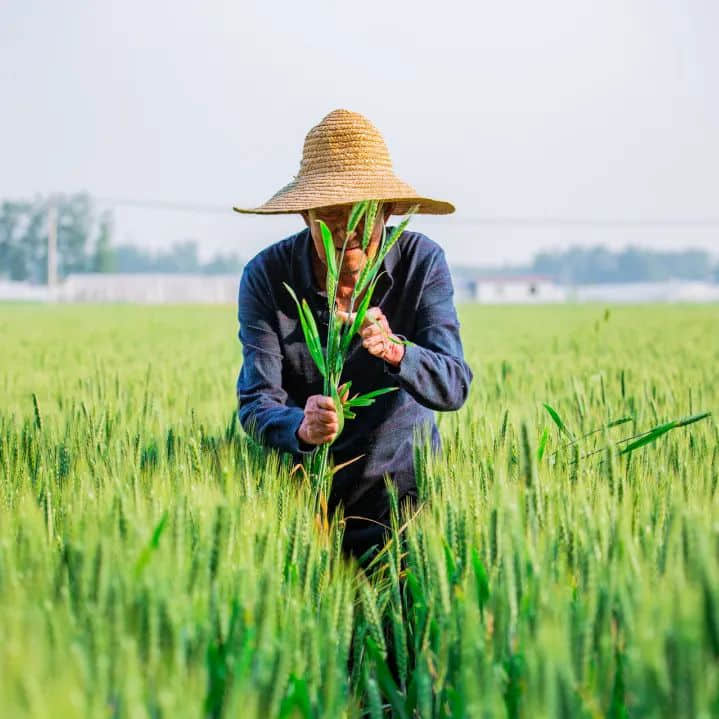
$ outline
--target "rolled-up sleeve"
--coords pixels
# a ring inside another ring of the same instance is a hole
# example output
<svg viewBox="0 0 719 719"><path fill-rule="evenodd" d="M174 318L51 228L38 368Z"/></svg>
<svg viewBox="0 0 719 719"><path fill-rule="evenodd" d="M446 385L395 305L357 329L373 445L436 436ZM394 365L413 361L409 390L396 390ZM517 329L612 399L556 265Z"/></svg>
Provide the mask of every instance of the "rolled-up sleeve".
<svg viewBox="0 0 719 719"><path fill-rule="evenodd" d="M429 260L418 308L414 335L408 338L412 343L405 345L405 353L398 367L385 363L385 372L397 378L399 385L409 393L417 402L433 410L444 411L457 410L463 405L467 397L473 373L464 360L462 345L459 332L459 323L453 300L453 289L451 277L444 253L440 248Z"/></svg>
<svg viewBox="0 0 719 719"><path fill-rule="evenodd" d="M304 415L303 408L286 405L288 395L282 387L282 357L277 328L270 300L271 294L262 265L252 262L245 267L240 283L238 303L239 337L242 345L243 361L237 382L238 413L241 425L246 432L263 445L285 451L296 453L304 452L296 434Z"/></svg>

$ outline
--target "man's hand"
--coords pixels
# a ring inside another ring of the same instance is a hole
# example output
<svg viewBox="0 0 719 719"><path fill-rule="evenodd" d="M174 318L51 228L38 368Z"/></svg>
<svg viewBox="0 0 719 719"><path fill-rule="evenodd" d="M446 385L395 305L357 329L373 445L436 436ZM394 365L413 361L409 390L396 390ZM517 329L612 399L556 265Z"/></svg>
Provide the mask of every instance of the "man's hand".
<svg viewBox="0 0 719 719"><path fill-rule="evenodd" d="M339 429L339 424L335 405L331 397L320 395L312 395L307 399L304 411L304 417L297 431L299 439L310 445L318 445L333 441Z"/></svg>
<svg viewBox="0 0 719 719"><path fill-rule="evenodd" d="M379 307L372 307L368 309L359 332L363 345L370 354L383 360L394 366L398 366L404 355L404 345L399 343L399 338L393 334L386 317ZM349 314L339 311L338 316L345 322L352 322L356 313Z"/></svg>

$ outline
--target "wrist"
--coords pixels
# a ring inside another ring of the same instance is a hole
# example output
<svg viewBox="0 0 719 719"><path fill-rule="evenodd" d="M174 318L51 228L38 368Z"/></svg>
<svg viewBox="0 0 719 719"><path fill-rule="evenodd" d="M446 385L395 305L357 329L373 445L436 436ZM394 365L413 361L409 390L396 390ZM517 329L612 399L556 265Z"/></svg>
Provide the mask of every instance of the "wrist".
<svg viewBox="0 0 719 719"><path fill-rule="evenodd" d="M305 422L304 417L296 431L295 434L297 438L300 451L309 451L315 448L309 441L308 443L304 430L305 426Z"/></svg>
<svg viewBox="0 0 719 719"><path fill-rule="evenodd" d="M398 367L404 357L405 349L405 345L391 342L385 361L394 367ZM393 335L394 340L399 338Z"/></svg>

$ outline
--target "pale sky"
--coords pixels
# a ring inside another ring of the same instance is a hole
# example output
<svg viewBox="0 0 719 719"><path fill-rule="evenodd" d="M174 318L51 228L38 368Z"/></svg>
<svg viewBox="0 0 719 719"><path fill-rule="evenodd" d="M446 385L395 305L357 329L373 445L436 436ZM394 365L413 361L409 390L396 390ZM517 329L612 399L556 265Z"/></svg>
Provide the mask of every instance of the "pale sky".
<svg viewBox="0 0 719 719"><path fill-rule="evenodd" d="M245 217L230 211L233 204L252 206L263 202L297 173L304 134L331 109L343 107L365 114L385 136L397 173L423 194L454 202L458 213L444 218L416 218L411 225L441 243L453 264L523 262L539 249L600 242L616 248L631 243L666 249L692 246L719 249L719 4L714 0L585 0L435 2L309 2L305 3L69 0L4 0L0 6L0 198L20 198L37 193L87 191L98 197L227 207L226 215L117 208L115 241L157 248L185 239L197 239L206 254L234 250L245 258L303 226L300 217ZM475 218L710 220L708 226L616 227L477 225Z"/></svg>

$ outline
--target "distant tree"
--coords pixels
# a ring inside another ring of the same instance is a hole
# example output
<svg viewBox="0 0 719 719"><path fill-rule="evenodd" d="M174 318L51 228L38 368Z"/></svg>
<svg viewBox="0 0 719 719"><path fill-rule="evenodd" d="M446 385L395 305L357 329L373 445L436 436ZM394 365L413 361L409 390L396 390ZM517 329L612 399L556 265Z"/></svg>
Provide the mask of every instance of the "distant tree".
<svg viewBox="0 0 719 719"><path fill-rule="evenodd" d="M95 249L92 261L92 268L94 272L108 273L113 271L115 266L115 259L113 250L111 246L111 240L113 220L110 212L104 211L100 217L98 234L95 243Z"/></svg>
<svg viewBox="0 0 719 719"><path fill-rule="evenodd" d="M84 272L92 269L89 255L91 243L90 239L93 231L92 202L88 194L83 193L67 196L62 196L57 199L58 219L57 241L58 249L58 270L60 276L65 276L71 273Z"/></svg>
<svg viewBox="0 0 719 719"><path fill-rule="evenodd" d="M82 272L96 268L97 252L92 253L93 237L98 233L98 242L104 231L101 244L109 247L111 216L106 212L98 230L94 216L91 197L83 192L78 194L36 198L24 201L4 201L0 207L0 276L19 281L47 282L48 215L51 202L57 209L57 243L58 273L61 278L72 272Z"/></svg>
<svg viewBox="0 0 719 719"><path fill-rule="evenodd" d="M634 247L630 247L619 252L613 252L601 246L590 248L579 248L575 247L563 252L542 252L536 256L529 270L534 273L549 275L566 284L584 284L663 281L670 279L707 279L711 277L711 265L709 253L699 250L690 250L675 252L656 252Z"/></svg>
<svg viewBox="0 0 719 719"><path fill-rule="evenodd" d="M0 275L16 281L32 280L38 282L45 282L47 270L47 231L46 224L47 208L44 202L38 199L34 201L4 202L0 208Z"/></svg>
<svg viewBox="0 0 719 719"><path fill-rule="evenodd" d="M160 253L158 257L158 268L162 271L181 273L191 273L198 272L200 268L200 263L198 257L198 249L197 242L193 240L188 240L174 244L170 252L164 253Z"/></svg>
<svg viewBox="0 0 719 719"><path fill-rule="evenodd" d="M206 274L240 274L243 268L243 263L237 255L233 254L224 255L218 254L213 258L202 266L202 272Z"/></svg>
<svg viewBox="0 0 719 719"><path fill-rule="evenodd" d="M239 257L233 254L224 255L218 254L205 263L200 262L198 255L198 243L192 239L172 245L168 250L155 253L147 252L133 245L118 245L113 250L113 256L115 271L127 273L177 273L236 274L241 271L243 264Z"/></svg>
<svg viewBox="0 0 719 719"><path fill-rule="evenodd" d="M173 244L169 250L153 254L132 245L119 245L113 250L116 272L135 273L188 273L199 272L200 264L198 258L197 242L191 240Z"/></svg>

